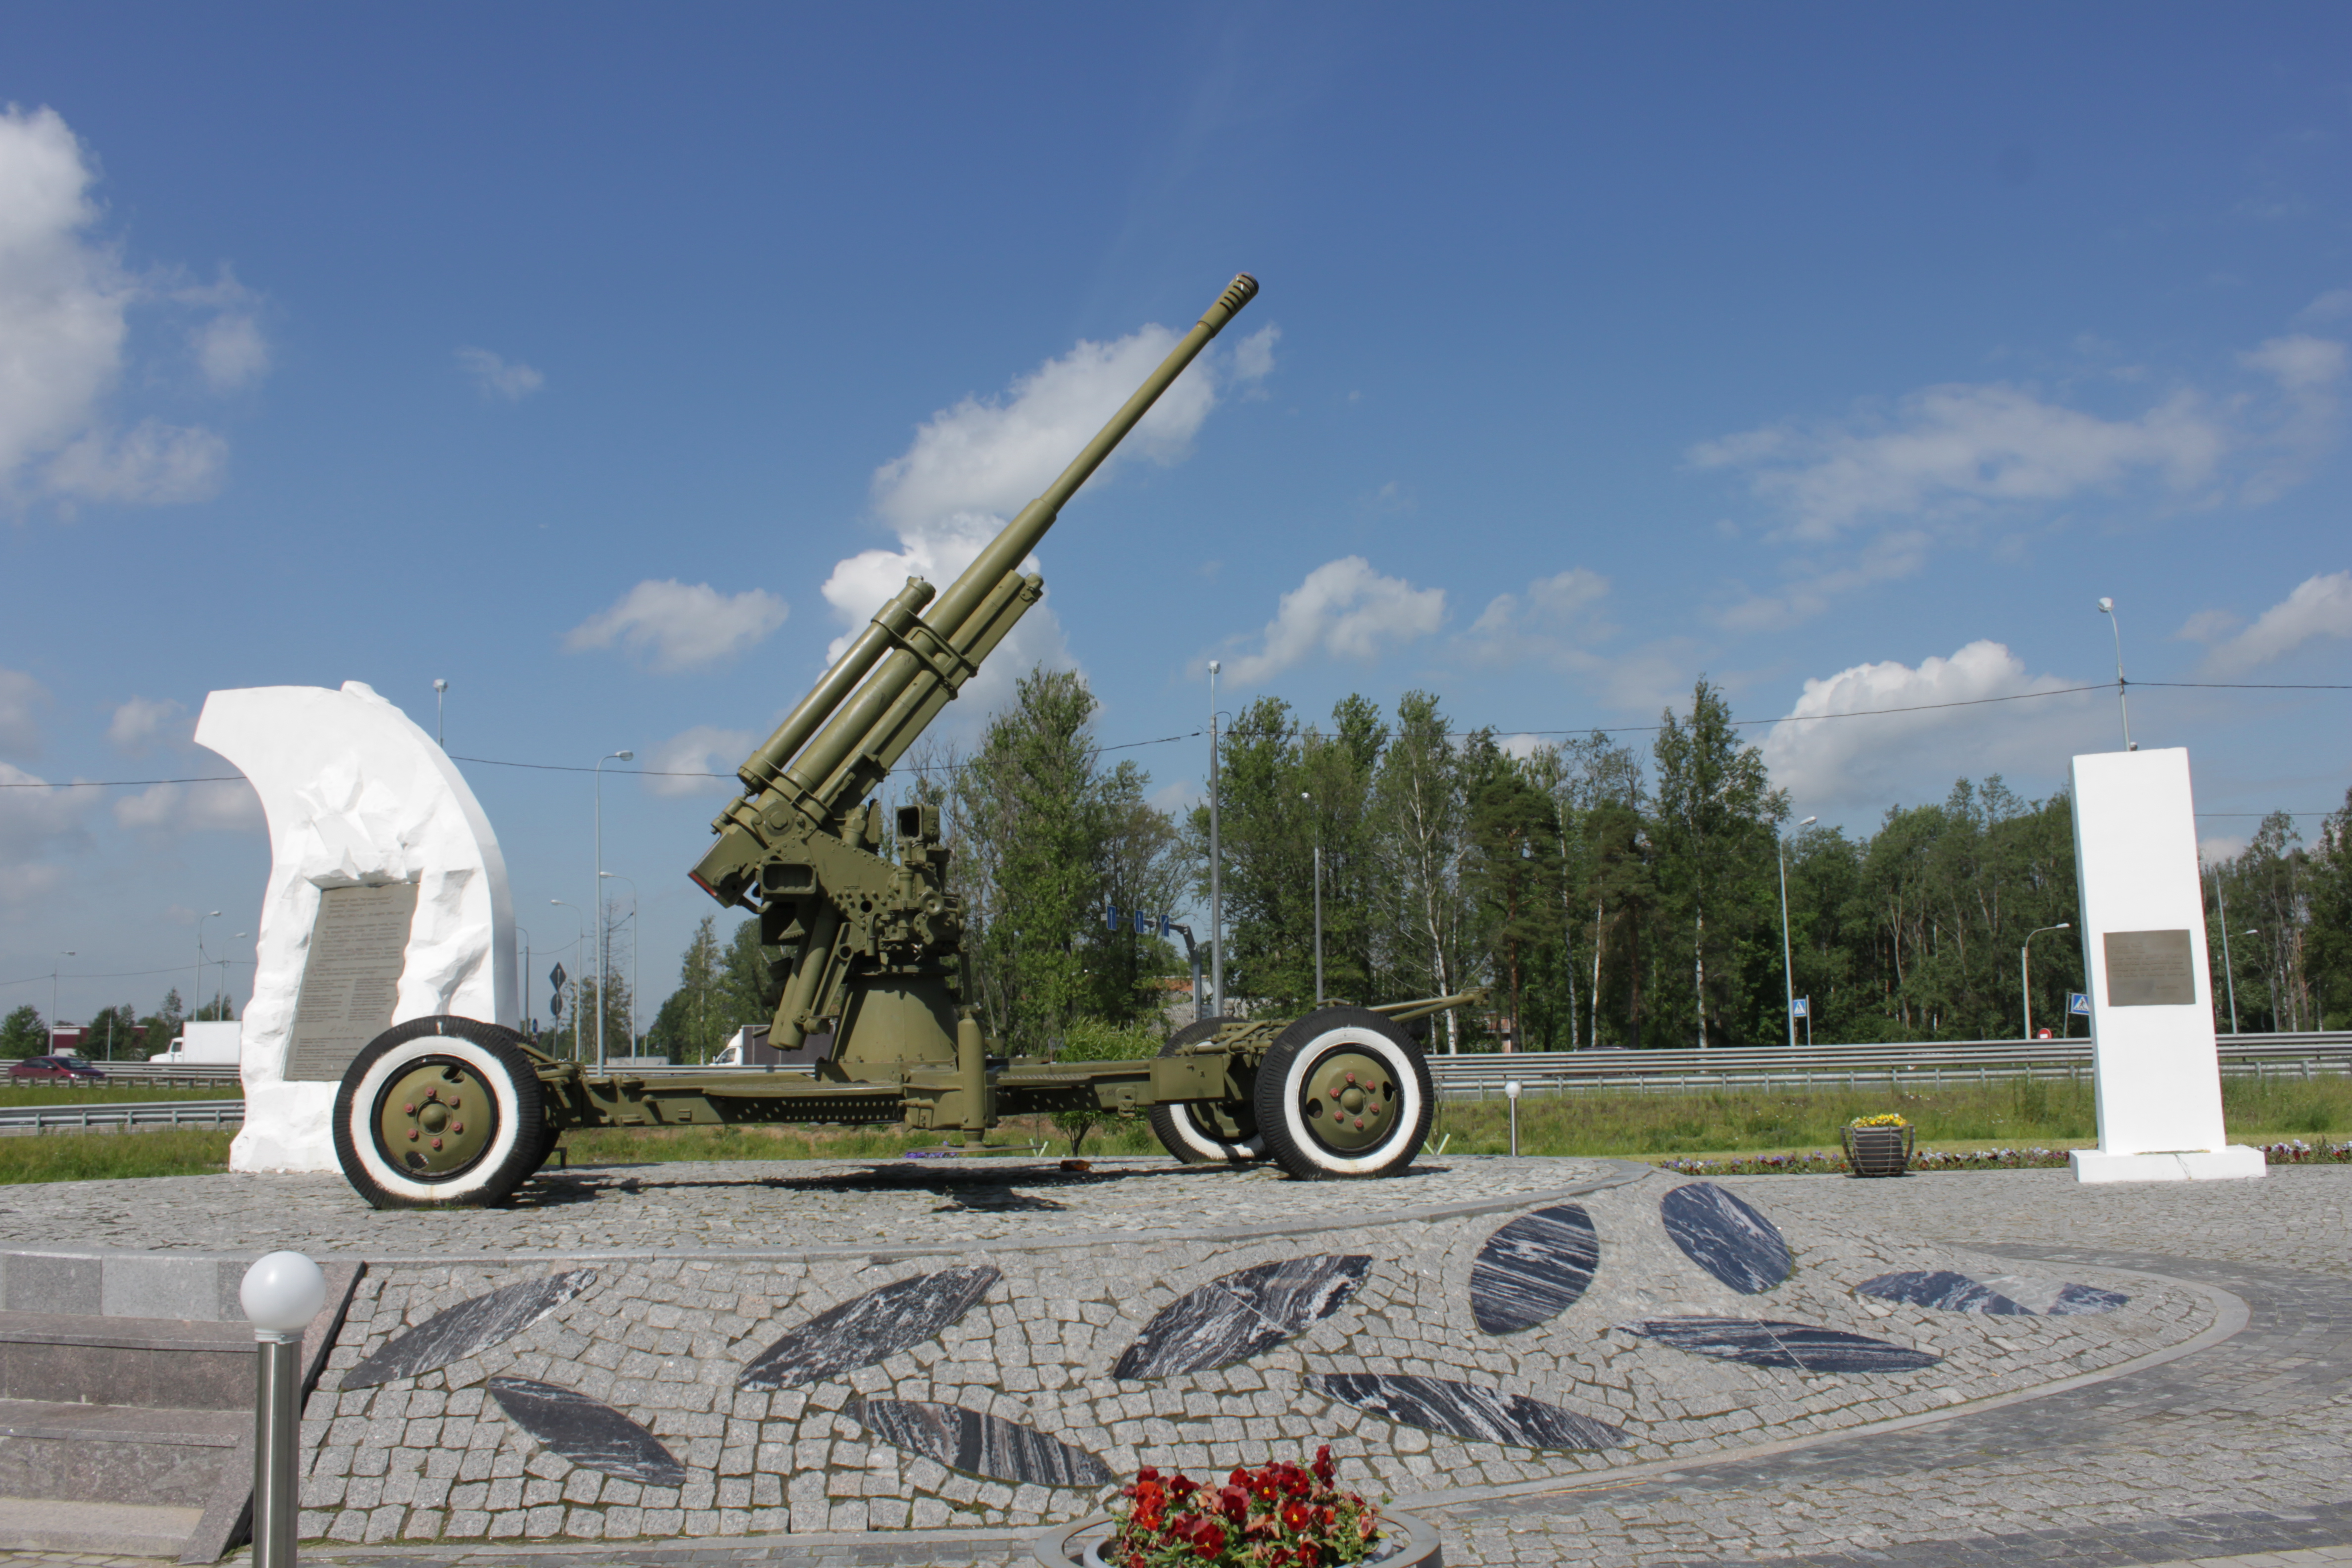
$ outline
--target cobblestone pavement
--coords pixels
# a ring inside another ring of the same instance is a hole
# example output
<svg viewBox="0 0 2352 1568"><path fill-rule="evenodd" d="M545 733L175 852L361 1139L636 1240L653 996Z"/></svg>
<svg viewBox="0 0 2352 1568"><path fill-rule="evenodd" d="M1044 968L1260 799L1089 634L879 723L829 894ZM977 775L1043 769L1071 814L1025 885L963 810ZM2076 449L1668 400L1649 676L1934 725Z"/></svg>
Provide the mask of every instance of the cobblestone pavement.
<svg viewBox="0 0 2352 1568"><path fill-rule="evenodd" d="M1691 1460L1613 1481L1602 1475L1423 1493L1399 1500L1445 1528L1447 1560L1456 1564L1713 1565L1755 1562L1842 1568L1993 1568L2054 1561L2072 1565L2206 1563L2278 1568L2352 1563L2352 1171L2278 1167L2263 1182L2078 1188L2063 1172L1951 1173L1887 1183L1793 1177L1728 1180L1791 1234L1829 1224L1848 1234L1979 1249L2041 1268L2155 1275L2231 1292L2249 1309L2243 1331L2181 1358L1999 1408L1970 1407L1906 1430L1831 1435L1775 1453ZM1026 1561L1021 1540L1003 1531L746 1536L727 1542L316 1547L304 1554L313 1563L606 1568L613 1564L777 1564L781 1568L897 1564L1007 1564ZM0 1562L97 1563L85 1557L0 1557Z"/></svg>
<svg viewBox="0 0 2352 1568"><path fill-rule="evenodd" d="M1091 1237L1223 1237L1255 1231L1298 1232L1387 1214L1403 1217L1509 1206L1540 1194L1643 1174L1644 1168L1606 1160L1426 1159L1371 1194L1359 1183L1299 1183L1268 1164L1240 1168L1186 1166L1162 1157L1092 1160L1088 1172L1065 1172L1057 1159L987 1158L853 1163L736 1162L588 1167L544 1172L502 1208L455 1211L371 1211L339 1174L202 1176L27 1184L0 1188L0 1234L11 1245L252 1254L257 1244L379 1262L676 1254L843 1256L954 1254L988 1242L1035 1247Z"/></svg>

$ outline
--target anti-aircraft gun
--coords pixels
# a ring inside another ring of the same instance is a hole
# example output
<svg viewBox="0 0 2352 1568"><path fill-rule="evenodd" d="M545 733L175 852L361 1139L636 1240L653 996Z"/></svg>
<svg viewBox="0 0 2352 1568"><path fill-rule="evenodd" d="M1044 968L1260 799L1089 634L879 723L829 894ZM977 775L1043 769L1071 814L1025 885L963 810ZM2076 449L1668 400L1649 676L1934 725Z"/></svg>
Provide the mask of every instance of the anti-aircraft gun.
<svg viewBox="0 0 2352 1568"><path fill-rule="evenodd" d="M716 841L689 875L719 903L756 912L762 946L791 953L769 1038L771 1066L656 1074L601 1072L537 1052L514 1030L455 1016L415 1020L385 1031L354 1058L337 1096L333 1129L340 1163L356 1189L379 1207L478 1205L500 1200L537 1170L567 1128L896 1122L953 1133L975 1146L1003 1117L1078 1110L1143 1110L1169 1152L1191 1163L1272 1158L1298 1177L1370 1177L1401 1173L1422 1149L1434 1104L1430 1071L1404 1024L1471 999L1470 994L1381 1008L1329 1006L1294 1021L1208 1018L1176 1032L1157 1059L1066 1063L1003 1055L955 991L953 964L965 933L936 806L900 806L893 824L898 860L884 858L885 822L872 792L1043 593L1043 579L1019 570L1070 498L1258 289L1242 274L1053 484L1014 517L945 593L910 578L738 772L743 794L713 822Z"/></svg>

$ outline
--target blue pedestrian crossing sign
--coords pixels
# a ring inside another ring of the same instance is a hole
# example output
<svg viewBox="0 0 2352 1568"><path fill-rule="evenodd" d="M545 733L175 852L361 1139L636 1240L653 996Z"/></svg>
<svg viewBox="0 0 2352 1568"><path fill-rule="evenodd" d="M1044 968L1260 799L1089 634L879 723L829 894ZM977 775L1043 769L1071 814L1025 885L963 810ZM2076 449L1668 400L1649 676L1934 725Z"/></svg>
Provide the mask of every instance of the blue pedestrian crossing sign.
<svg viewBox="0 0 2352 1568"><path fill-rule="evenodd" d="M2086 994L2079 993L2069 993L2068 1011L2070 1016L2089 1016L2091 1013L2090 999Z"/></svg>
<svg viewBox="0 0 2352 1568"><path fill-rule="evenodd" d="M1810 1018L1810 996L1795 998L1790 1005L1790 1015L1792 1018Z"/></svg>

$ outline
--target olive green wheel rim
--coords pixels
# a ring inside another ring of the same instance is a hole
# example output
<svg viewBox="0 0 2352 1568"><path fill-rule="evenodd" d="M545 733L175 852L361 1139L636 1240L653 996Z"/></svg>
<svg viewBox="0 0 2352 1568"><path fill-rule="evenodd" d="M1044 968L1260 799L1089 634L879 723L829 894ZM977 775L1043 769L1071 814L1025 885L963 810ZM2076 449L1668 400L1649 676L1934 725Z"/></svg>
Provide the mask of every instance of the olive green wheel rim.
<svg viewBox="0 0 2352 1568"><path fill-rule="evenodd" d="M488 1083L471 1065L455 1057L434 1055L422 1058L386 1081L373 1111L373 1123L382 1157L415 1180L429 1182L457 1177L476 1164L489 1149L499 1131L496 1098Z"/></svg>
<svg viewBox="0 0 2352 1568"><path fill-rule="evenodd" d="M1318 1143L1336 1153L1354 1156L1387 1139L1396 1125L1400 1097L1391 1067L1383 1058L1360 1047L1342 1045L1319 1057L1305 1075L1301 1087L1299 1125Z"/></svg>

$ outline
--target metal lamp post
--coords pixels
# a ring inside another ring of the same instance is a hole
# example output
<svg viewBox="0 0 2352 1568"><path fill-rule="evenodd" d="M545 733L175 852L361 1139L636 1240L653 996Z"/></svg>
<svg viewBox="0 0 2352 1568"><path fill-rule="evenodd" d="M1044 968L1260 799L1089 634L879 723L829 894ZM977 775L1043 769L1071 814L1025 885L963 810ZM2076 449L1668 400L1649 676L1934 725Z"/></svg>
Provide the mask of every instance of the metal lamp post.
<svg viewBox="0 0 2352 1568"><path fill-rule="evenodd" d="M2116 616L2113 598L2102 596L2096 603L2099 610L2109 617L2115 637L2118 679L2118 700L2126 751L2131 752L2137 749L2130 737L2126 697L2127 681L2126 678L2120 647L2119 619Z"/></svg>
<svg viewBox="0 0 2352 1568"><path fill-rule="evenodd" d="M201 1010L202 971L205 962L205 955L202 938L204 921L220 916L223 911L215 910L201 915L196 929L196 957L195 980L189 1004L192 1016Z"/></svg>
<svg viewBox="0 0 2352 1568"><path fill-rule="evenodd" d="M1785 1018L1789 1047L1793 1051L1796 1047L1796 1026L1793 993L1793 968L1788 908L1784 838L1776 833L1776 854L1779 861L1780 913L1783 930ZM1797 825L1801 828L1815 825L1818 816L1809 816Z"/></svg>
<svg viewBox="0 0 2352 1568"><path fill-rule="evenodd" d="M2029 953L2032 938L2046 931L2071 930L2071 922L2061 922L2053 926L2036 929L2029 933L2021 948L2021 980L2023 1017L2024 1021L2021 1038L2032 1040Z"/></svg>
<svg viewBox="0 0 2352 1568"><path fill-rule="evenodd" d="M1216 702L1216 682L1222 662L1213 659L1208 662L1210 712L1209 782L1211 914L1211 990L1215 1012L1222 1013L1223 1004L1221 875L1220 812L1218 769L1218 715Z"/></svg>
<svg viewBox="0 0 2352 1568"><path fill-rule="evenodd" d="M632 990L630 1014L631 1055L636 1054L638 1047L637 1011L641 972L639 962L642 937L641 912L638 893L633 879L623 874L599 871L601 879L624 880L629 886L632 899Z"/></svg>
<svg viewBox="0 0 2352 1568"><path fill-rule="evenodd" d="M444 701L448 686L446 679L436 679L432 682L436 700L436 745L446 746L445 734L445 711Z"/></svg>
<svg viewBox="0 0 2352 1568"><path fill-rule="evenodd" d="M326 1282L315 1262L297 1252L280 1251L264 1257L247 1270L240 1286L240 1302L257 1340L254 1446L254 1483L251 1509L254 1568L290 1568L296 1563L298 1486L296 1459L301 1413L300 1338L325 1304Z"/></svg>
<svg viewBox="0 0 2352 1568"><path fill-rule="evenodd" d="M632 761L635 754L633 751L625 749L600 758L595 766L595 813L594 852L597 883L593 903L599 913L597 958L596 1043L598 1070L604 1070L606 1058L604 1027L605 976L604 932L601 884L604 875L601 860L601 781L603 762L613 760Z"/></svg>
<svg viewBox="0 0 2352 1568"><path fill-rule="evenodd" d="M2217 861L2214 866L2214 879L2222 949L2225 984L2231 1019L2231 1033L2234 1036L2240 1033L2234 994L2234 974L2230 953L2230 932L2221 875L2221 865Z"/></svg>
<svg viewBox="0 0 2352 1568"><path fill-rule="evenodd" d="M520 977L519 991L519 1021L525 1034L536 1045L536 1032L531 1027L532 1013L529 1004L530 987L531 984L531 949L530 932L518 922L515 929L521 946L520 962L518 972Z"/></svg>
<svg viewBox="0 0 2352 1568"><path fill-rule="evenodd" d="M52 971L52 1007L48 1022L49 1037L47 1047L50 1052L54 1053L58 1022L58 975L61 965L56 961L66 956L76 956L74 950L60 950L53 959Z"/></svg>
<svg viewBox="0 0 2352 1568"><path fill-rule="evenodd" d="M582 1059L582 1017L578 1001L578 991L575 986L574 1000L574 1060ZM579 927L579 945L581 952L581 962L585 962L585 927L583 919ZM565 900L551 899L551 906L574 908L576 920L583 915L577 907L569 905Z"/></svg>
<svg viewBox="0 0 2352 1568"><path fill-rule="evenodd" d="M1320 825L1318 816L1314 823L1313 875L1314 904L1314 946L1316 1004L1318 1008L1324 1005L1326 993L1323 952L1323 903L1321 883L1320 842ZM1301 798L1309 804L1310 816L1314 815L1315 801L1310 792L1301 791Z"/></svg>

